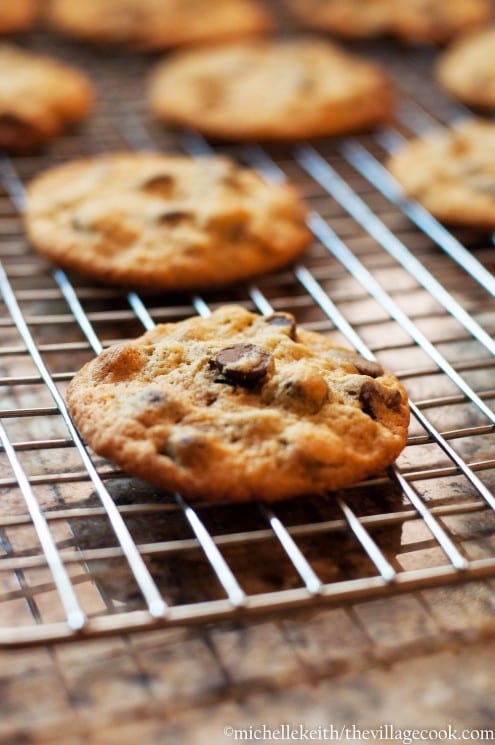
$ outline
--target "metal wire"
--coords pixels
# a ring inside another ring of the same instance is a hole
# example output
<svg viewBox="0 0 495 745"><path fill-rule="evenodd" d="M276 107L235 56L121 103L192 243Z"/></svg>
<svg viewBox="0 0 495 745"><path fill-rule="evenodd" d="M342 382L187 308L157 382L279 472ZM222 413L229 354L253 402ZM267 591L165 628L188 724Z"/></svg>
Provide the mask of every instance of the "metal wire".
<svg viewBox="0 0 495 745"><path fill-rule="evenodd" d="M64 400L54 382L38 350L20 309L11 286L3 268L0 263L0 292L12 318L47 388L57 407L57 413L61 414L68 431L79 452L81 459L98 495L105 507L114 531L118 538L134 575L147 601L150 615L159 617L164 614L166 606L141 557L137 550L128 530L105 487L71 419Z"/></svg>
<svg viewBox="0 0 495 745"><path fill-rule="evenodd" d="M9 441L6 431L0 421L0 439L25 500L30 515L38 536L47 563L50 569L60 596L61 602L65 610L69 627L75 631L83 629L86 621L85 616L80 606L46 521L23 469Z"/></svg>
<svg viewBox="0 0 495 745"><path fill-rule="evenodd" d="M457 263L480 283L485 290L495 297L495 277L443 226L426 210L416 202L405 198L403 192L391 175L360 143L351 140L343 145L342 150L343 155L354 167L389 199L395 204L422 230ZM405 140L389 130L385 130L377 136L377 141L384 146L388 152L393 152L397 145ZM425 279L429 290L432 285L432 278L420 264L418 268ZM467 324L472 325L472 318L466 319L465 312L457 303L454 312L460 312ZM439 283L433 278L433 283L437 288ZM444 296L444 289L440 287L441 295ZM447 297L447 302L451 303L451 299Z"/></svg>
<svg viewBox="0 0 495 745"><path fill-rule="evenodd" d="M228 149L213 146L194 132L174 136L144 119L141 81L148 63L140 59L94 61L89 51L77 50L78 63L96 71L107 100L86 132L61 138L50 155L22 159L0 158L0 180L4 186L1 249L0 288L4 303L0 327L6 339L0 350L0 446L0 486L8 492L0 512L0 571L16 579L15 589L0 594L0 645L25 645L92 637L163 626L192 624L325 603L343 603L495 575L495 556L478 537L481 554L471 558L458 533L449 531L449 519L472 531L469 515L489 519L495 509L493 444L495 388L492 383L495 278L479 257L421 207L405 198L378 158L394 149L408 133L422 134L442 126L445 120L424 106L417 89L405 90L396 123L370 137L271 150L256 144ZM187 504L180 495L161 495L126 478L122 472L88 454L70 418L61 391L82 360L159 322L179 319L195 313L205 316L224 302L239 302L264 314L286 309L296 313L302 326L338 334L367 359L396 354L396 372L415 392L410 403L414 422L404 457L390 471L329 496L279 505ZM293 178L313 203L309 224L317 240L301 264L250 285L192 297L152 296L88 285L58 269L49 274L21 240L26 181L41 168L65 158L65 151L82 155L120 148L177 150L195 156L223 150L257 169L270 181ZM408 278L412 291L423 291L437 304L407 312L379 274L390 270ZM440 252L416 254L389 226L401 215ZM56 589L63 611L62 621L45 621L34 600ZM31 621L20 628L9 623L8 605L23 598ZM474 317L452 289L468 283L478 311ZM74 589L86 583L97 589L101 604L95 610ZM406 550L425 551L415 569L402 569L398 557ZM372 302L376 316L348 316L345 310ZM404 527L418 528L418 540L400 545ZM28 581L26 572L44 570L52 578ZM115 80L126 81L128 96L121 100ZM219 580L219 591L204 578L208 569ZM130 574L138 592L132 591L129 579L113 582L114 567L118 578ZM434 336L423 330L425 320L439 326ZM453 119L466 112L453 104L447 111ZM462 345L476 345L476 354L466 356ZM453 477L462 488L459 494L449 488ZM427 557L432 548L439 552L433 564ZM377 210L376 196L387 201ZM390 327L401 332L388 339ZM352 569L358 551L359 569Z"/></svg>
<svg viewBox="0 0 495 745"><path fill-rule="evenodd" d="M466 382L431 342L427 338L387 292L381 286L371 273L338 237L319 214L313 213L310 218L309 223L315 234L340 262L344 264L348 269L368 290L400 325L431 358L478 408L491 423L495 425L495 413L484 403L482 399Z"/></svg>

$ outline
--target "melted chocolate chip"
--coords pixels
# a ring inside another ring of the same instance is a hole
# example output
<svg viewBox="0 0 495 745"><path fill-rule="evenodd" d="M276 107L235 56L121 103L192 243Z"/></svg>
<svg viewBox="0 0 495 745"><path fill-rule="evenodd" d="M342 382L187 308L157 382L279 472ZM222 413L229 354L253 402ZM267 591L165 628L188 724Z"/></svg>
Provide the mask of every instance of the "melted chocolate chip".
<svg viewBox="0 0 495 745"><path fill-rule="evenodd" d="M366 359L358 354L351 351L341 350L333 350L331 353L333 357L353 364L360 374L375 378L383 375L384 371L382 366L378 362Z"/></svg>
<svg viewBox="0 0 495 745"><path fill-rule="evenodd" d="M363 412L375 420L376 418L373 405L376 401L378 393L374 385L367 380L362 386L359 392L359 400L361 404Z"/></svg>
<svg viewBox="0 0 495 745"><path fill-rule="evenodd" d="M368 360L358 355L352 355L351 361L357 369L359 373L375 378L383 375L384 371L382 366L377 362L370 360Z"/></svg>
<svg viewBox="0 0 495 745"><path fill-rule="evenodd" d="M174 178L168 174L157 174L143 182L140 187L143 190L153 195L168 199L171 197L175 184Z"/></svg>
<svg viewBox="0 0 495 745"><path fill-rule="evenodd" d="M238 343L220 350L209 365L218 370L221 374L215 382L223 382L235 385L239 384L248 387L255 384L266 376L272 364L272 356L256 344Z"/></svg>
<svg viewBox="0 0 495 745"><path fill-rule="evenodd" d="M371 381L365 381L361 387L359 394L359 400L361 404L363 412L372 418L376 420L376 407L383 403L389 409L397 410L402 399L400 391L386 388Z"/></svg>
<svg viewBox="0 0 495 745"><path fill-rule="evenodd" d="M247 229L247 225L245 221L239 221L226 225L222 231L222 236L224 240L232 242L238 242L246 238Z"/></svg>
<svg viewBox="0 0 495 745"><path fill-rule="evenodd" d="M308 379L292 380L286 382L278 397L278 401L287 407L295 410L302 414L316 414L328 399L329 395L328 387L324 379L318 375L308 376Z"/></svg>
<svg viewBox="0 0 495 745"><path fill-rule="evenodd" d="M177 429L158 449L159 454L164 455L182 466L188 467L196 465L207 457L209 452L208 445L202 433L192 427L182 427Z"/></svg>
<svg viewBox="0 0 495 745"><path fill-rule="evenodd" d="M221 178L221 184L231 190L238 193L246 193L246 187L241 181L237 173L233 172L230 172Z"/></svg>
<svg viewBox="0 0 495 745"><path fill-rule="evenodd" d="M192 213L186 211L176 210L174 211L165 212L159 215L156 219L158 223L172 227L176 227L181 224L189 222L193 222L194 219Z"/></svg>
<svg viewBox="0 0 495 745"><path fill-rule="evenodd" d="M294 340L296 339L296 325L295 318L291 314L287 313L278 312L270 315L265 318L265 322L270 325L279 326L287 329L290 338Z"/></svg>
<svg viewBox="0 0 495 745"><path fill-rule="evenodd" d="M147 426L157 423L157 421L162 419L177 422L184 416L184 408L180 401L168 392L159 389L155 387L151 387L142 391L133 398L130 403L134 417Z"/></svg>
<svg viewBox="0 0 495 745"><path fill-rule="evenodd" d="M138 398L140 402L148 404L152 406L160 407L164 404L167 399L166 395L162 391L158 389L150 389L145 390L138 395Z"/></svg>

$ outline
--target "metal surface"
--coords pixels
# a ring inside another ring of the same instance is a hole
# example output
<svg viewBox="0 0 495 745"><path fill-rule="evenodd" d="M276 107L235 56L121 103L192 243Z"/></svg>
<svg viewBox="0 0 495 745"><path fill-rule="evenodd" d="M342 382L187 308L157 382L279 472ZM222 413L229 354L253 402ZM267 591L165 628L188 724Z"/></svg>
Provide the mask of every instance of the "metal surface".
<svg viewBox="0 0 495 745"><path fill-rule="evenodd" d="M453 235L420 207L405 200L383 165L385 155L404 140L467 114L439 92L429 78L433 54L372 45L368 50L395 73L401 101L396 123L372 135L265 149L258 145L217 148L262 171L270 179L291 178L309 202L315 241L298 266L264 277L253 286L239 286L201 295L141 294L97 286L48 266L28 247L22 231L23 187L39 170L75 157L120 149L160 149L200 155L213 148L195 133L172 133L147 117L142 84L152 60L118 53L106 54L37 35L28 44L54 52L86 69L99 86L100 106L85 128L59 138L43 155L0 160L0 229L1 287L0 410L0 646L33 645L174 625L191 624L328 603L339 604L495 575L495 467L494 256L490 238L466 231ZM180 495L166 494L131 479L87 451L68 415L63 393L75 370L110 343L135 336L159 322L207 313L224 302L239 302L264 314L283 309L294 313L299 323L325 333L394 371L409 389L413 416L408 446L390 472L336 493L273 505L187 504Z"/></svg>

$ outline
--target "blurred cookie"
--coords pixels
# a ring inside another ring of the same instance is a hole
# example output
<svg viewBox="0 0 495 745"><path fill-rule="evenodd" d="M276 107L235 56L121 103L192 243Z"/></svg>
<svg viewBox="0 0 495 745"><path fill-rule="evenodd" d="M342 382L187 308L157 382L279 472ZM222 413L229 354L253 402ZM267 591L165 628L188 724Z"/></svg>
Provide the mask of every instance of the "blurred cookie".
<svg viewBox="0 0 495 745"><path fill-rule="evenodd" d="M174 124L196 129L209 136L231 140L288 140L329 135L370 128L390 117L393 105L390 85L384 74L370 62L346 53L336 46L316 38L247 41L180 52L160 64L152 77L149 95L151 109L157 117Z"/></svg>
<svg viewBox="0 0 495 745"><path fill-rule="evenodd" d="M470 120L457 129L442 131L426 139L416 139L407 144L388 160L388 166L392 174L402 185L407 195L415 199L440 220L447 223L491 230L495 230L495 123L479 120Z"/></svg>
<svg viewBox="0 0 495 745"><path fill-rule="evenodd" d="M38 4L37 0L10 0L3 0L0 9L0 35L6 35L24 31L32 27L36 19L38 12Z"/></svg>
<svg viewBox="0 0 495 745"><path fill-rule="evenodd" d="M333 489L358 481L391 464L406 444L409 411L406 394L398 380L375 362L368 361L350 350L337 347L322 335L298 329L291 314L280 313L264 318L237 306L225 306L206 318L194 317L179 323L161 325L136 340L109 348L82 368L71 383L66 397L72 415L84 438L96 452L114 461L124 471L167 489L180 491L187 497L208 500L274 500Z"/></svg>
<svg viewBox="0 0 495 745"><path fill-rule="evenodd" d="M493 16L493 11L489 0L408 0L404 2L397 0L290 0L290 5L297 18L306 26L319 29L325 29L346 38L363 38L386 34L392 34L405 41L428 43L443 43L465 31L480 26Z"/></svg>
<svg viewBox="0 0 495 745"><path fill-rule="evenodd" d="M122 43L145 49L157 49L198 42L213 41L266 32L272 25L272 20L267 10L260 5L257 0L172 0L85 0L79 3L72 0L50 0L47 12L48 21L63 33L95 43Z"/></svg>
<svg viewBox="0 0 495 745"><path fill-rule="evenodd" d="M305 248L311 238L305 223L305 208L297 193L288 185L270 185L252 170L240 167L224 157L193 158L147 153L119 153L76 161L52 169L38 176L28 188L26 226L29 237L37 250L59 265L104 282L137 285L141 287L179 289L223 285L274 269L289 262Z"/></svg>
<svg viewBox="0 0 495 745"><path fill-rule="evenodd" d="M304 25L311 28L328 30L345 38L364 38L386 33L390 27L391 0L289 0L289 5L296 18Z"/></svg>
<svg viewBox="0 0 495 745"><path fill-rule="evenodd" d="M0 148L12 152L28 151L38 148L67 127L86 117L93 105L94 97L91 83L84 74L53 58L25 51L11 45L0 45Z"/></svg>
<svg viewBox="0 0 495 745"><path fill-rule="evenodd" d="M494 26L465 37L457 41L445 51L441 57L437 67L437 77L441 85L450 93L468 105L495 108L495 28Z"/></svg>

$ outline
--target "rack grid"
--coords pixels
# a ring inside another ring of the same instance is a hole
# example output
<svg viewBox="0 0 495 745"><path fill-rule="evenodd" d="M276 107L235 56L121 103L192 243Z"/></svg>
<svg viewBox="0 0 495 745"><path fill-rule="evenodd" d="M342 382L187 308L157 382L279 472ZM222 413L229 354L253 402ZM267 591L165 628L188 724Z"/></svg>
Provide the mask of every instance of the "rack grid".
<svg viewBox="0 0 495 745"><path fill-rule="evenodd" d="M413 590L495 576L495 374L495 289L493 245L489 236L449 231L418 205L406 200L383 166L385 156L403 140L470 115L435 88L430 75L434 53L369 44L359 48L386 65L396 79L400 104L395 122L372 135L287 146L213 146L194 133L173 133L147 117L142 84L153 60L118 52L106 53L37 34L26 43L33 48L51 51L87 70L99 87L99 108L87 125L58 139L50 149L37 157L0 158L0 272L2 345L0 349L0 646L23 646L73 640L176 625L191 625L326 603L341 604ZM402 379L411 396L412 422L407 447L393 469L336 493L275 504L186 503L180 495L161 492L120 472L85 448L63 402L67 383L83 363L112 343L133 337L160 322L202 315L229 301L263 312L291 311L300 323L381 362ZM260 170L269 179L290 178L308 201L314 241L300 264L248 284L196 295L161 293L143 294L95 285L47 265L27 244L21 227L25 184L40 170L71 158L128 148L204 154L214 149Z"/></svg>

